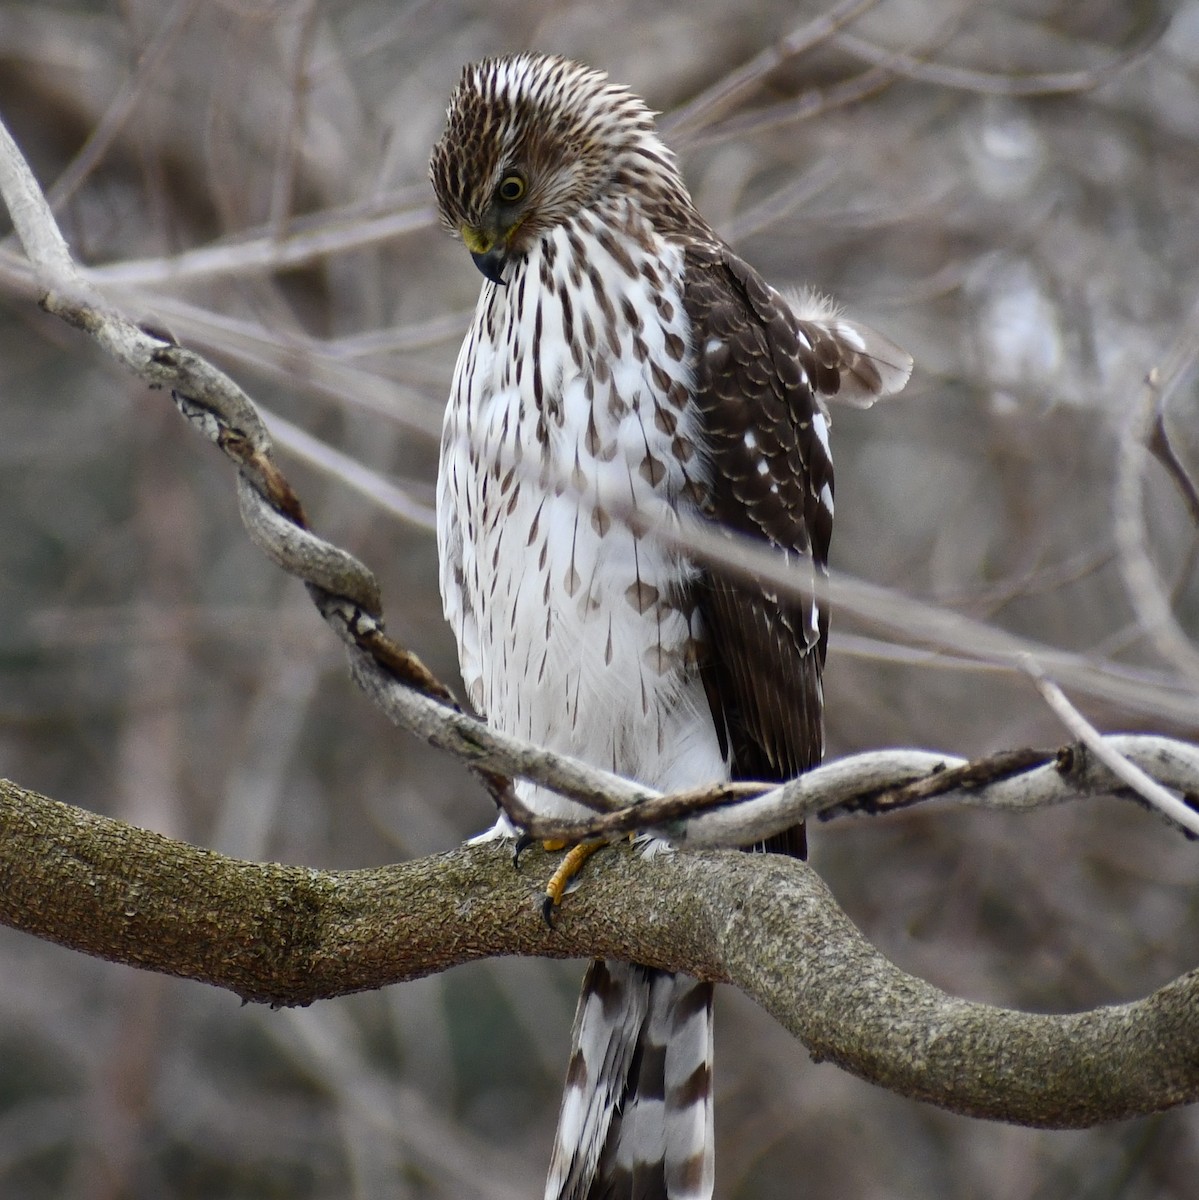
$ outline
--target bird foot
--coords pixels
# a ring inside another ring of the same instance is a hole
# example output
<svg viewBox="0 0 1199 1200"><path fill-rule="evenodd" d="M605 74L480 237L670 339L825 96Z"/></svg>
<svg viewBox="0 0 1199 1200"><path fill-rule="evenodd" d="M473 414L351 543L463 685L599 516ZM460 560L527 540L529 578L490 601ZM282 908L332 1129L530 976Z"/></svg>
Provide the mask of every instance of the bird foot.
<svg viewBox="0 0 1199 1200"><path fill-rule="evenodd" d="M544 898L542 904L542 915L549 927L553 929L553 915L562 898L588 858L607 843L602 839L577 843L570 849L561 861L546 885ZM546 841L542 844L547 851L564 848L566 843Z"/></svg>
<svg viewBox="0 0 1199 1200"><path fill-rule="evenodd" d="M516 835L513 850L513 867L519 871L521 855L539 840L533 836L523 832ZM541 841L542 848L547 852L554 852L566 849L569 843L561 839L547 839Z"/></svg>

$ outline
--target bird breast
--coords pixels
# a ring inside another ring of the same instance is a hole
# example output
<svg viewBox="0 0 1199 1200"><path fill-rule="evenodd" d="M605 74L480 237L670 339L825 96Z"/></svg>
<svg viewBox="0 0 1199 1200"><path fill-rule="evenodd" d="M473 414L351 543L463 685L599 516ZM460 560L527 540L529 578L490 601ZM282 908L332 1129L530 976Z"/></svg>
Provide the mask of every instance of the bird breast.
<svg viewBox="0 0 1199 1200"><path fill-rule="evenodd" d="M612 236L623 216L585 214L545 235L511 271L506 286L485 285L457 367L443 439L439 502L461 531L447 608L468 614L473 630L458 622L460 659L472 701L495 727L659 787L690 786L722 775L724 768L698 670L704 636L690 591L697 571L685 557L653 535L653 528L700 504L707 475L691 395L693 351L681 295L682 252L639 228L634 236ZM561 808L533 789L529 800L544 808Z"/></svg>

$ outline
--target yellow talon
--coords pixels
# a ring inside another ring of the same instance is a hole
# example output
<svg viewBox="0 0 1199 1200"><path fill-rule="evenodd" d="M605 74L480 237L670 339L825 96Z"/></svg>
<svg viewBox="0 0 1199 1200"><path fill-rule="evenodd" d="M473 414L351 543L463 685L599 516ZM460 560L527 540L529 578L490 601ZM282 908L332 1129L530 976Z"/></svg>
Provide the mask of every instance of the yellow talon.
<svg viewBox="0 0 1199 1200"><path fill-rule="evenodd" d="M543 903L543 914L547 922L552 926L552 915L554 908L558 906L569 884L577 875L588 858L607 843L603 840L593 840L579 843L573 846L564 857L547 883L545 889L545 899ZM565 843L547 841L542 844L547 851L564 847Z"/></svg>
<svg viewBox="0 0 1199 1200"><path fill-rule="evenodd" d="M542 848L547 852L554 852L566 849L569 844L565 839L547 839L542 841Z"/></svg>

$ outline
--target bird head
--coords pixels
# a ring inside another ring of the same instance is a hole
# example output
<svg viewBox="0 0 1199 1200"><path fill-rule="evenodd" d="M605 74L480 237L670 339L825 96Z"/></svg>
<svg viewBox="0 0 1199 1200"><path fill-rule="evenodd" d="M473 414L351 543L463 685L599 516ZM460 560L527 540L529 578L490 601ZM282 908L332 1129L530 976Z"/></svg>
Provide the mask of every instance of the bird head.
<svg viewBox="0 0 1199 1200"><path fill-rule="evenodd" d="M443 226L462 239L480 271L492 282L503 283L506 263L525 252L547 232L617 190L636 196L639 180L653 173L677 178L672 156L655 134L652 112L626 88L609 82L605 73L560 57L522 54L468 65L449 102L446 129L431 154L430 176Z"/></svg>

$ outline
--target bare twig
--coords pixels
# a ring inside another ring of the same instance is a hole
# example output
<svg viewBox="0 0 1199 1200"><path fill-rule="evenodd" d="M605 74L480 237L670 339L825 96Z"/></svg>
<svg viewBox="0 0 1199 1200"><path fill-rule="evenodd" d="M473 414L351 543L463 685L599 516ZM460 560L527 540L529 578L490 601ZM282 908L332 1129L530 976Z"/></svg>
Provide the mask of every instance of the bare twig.
<svg viewBox="0 0 1199 1200"><path fill-rule="evenodd" d="M642 514L638 519L664 543L685 551L691 557L735 576L756 579L791 595L799 585L831 601L842 620L851 619L891 634L904 643L958 655L965 665L998 667L1010 672L1022 672L1022 655L1032 654L1043 667L1075 690L1130 711L1145 712L1190 727L1195 715L1196 691L1189 681L1043 645L957 612L907 596L895 590L831 571L828 577L807 577L803 558L794 554L786 564L759 543L712 527L697 519L654 520Z"/></svg>
<svg viewBox="0 0 1199 1200"><path fill-rule="evenodd" d="M1070 94L1092 90L1114 75L1139 61L1157 45L1169 24L1169 15L1154 12L1153 16L1130 42L1102 62L1088 68L1061 71L1020 73L1015 71L989 72L930 60L925 56L879 47L861 37L840 31L833 38L834 45L865 62L884 67L892 74L946 88L953 88L984 95L1015 96L1042 96Z"/></svg>
<svg viewBox="0 0 1199 1200"><path fill-rule="evenodd" d="M1127 423L1121 431L1116 464L1113 525L1126 592L1141 625L1164 659L1188 678L1193 686L1199 686L1199 654L1176 620L1166 590L1148 552L1143 497L1144 478L1149 462L1155 426L1173 391L1193 367L1199 354L1199 303L1194 305L1159 365L1148 372L1138 402L1130 407Z"/></svg>
<svg viewBox="0 0 1199 1200"><path fill-rule="evenodd" d="M310 94L308 83L315 38L320 22L320 8L311 0L305 0L302 4L292 6L289 23L297 27L287 94L290 100L285 126L279 141L272 178L268 223L275 235L285 234L292 212L294 195Z"/></svg>
<svg viewBox="0 0 1199 1200"><path fill-rule="evenodd" d="M904 51L884 53L866 70L827 87L808 90L793 99L728 117L699 131L688 140L694 144L752 136L788 123L812 119L827 112L859 103L889 87L902 73L894 68L911 60ZM930 55L951 39L960 24L961 14L955 11L921 46L921 55ZM837 34L837 30L829 30L830 42Z"/></svg>
<svg viewBox="0 0 1199 1200"><path fill-rule="evenodd" d="M1148 448L1174 481L1188 509L1193 523L1199 527L1199 487L1175 452L1166 425L1162 404L1159 400L1148 439Z"/></svg>
<svg viewBox="0 0 1199 1200"><path fill-rule="evenodd" d="M809 121L835 109L859 103L882 91L894 81L895 76L884 67L873 67L825 88L805 91L793 99L726 118L718 123L703 127L681 139L682 144L690 148L721 141L750 137L792 122Z"/></svg>
<svg viewBox="0 0 1199 1200"><path fill-rule="evenodd" d="M324 257L377 244L433 227L436 221L432 207L406 196L383 197L376 211L363 212L361 206L329 210L312 217L295 220L286 233L273 232L249 233L168 257L124 261L91 269L88 273L98 284L143 287L191 282L217 275L225 278L298 268Z"/></svg>
<svg viewBox="0 0 1199 1200"><path fill-rule="evenodd" d="M260 410L279 445L301 460L335 478L393 516L418 528L433 532L436 526L434 508L414 498L409 491L312 435L298 426L260 406Z"/></svg>
<svg viewBox="0 0 1199 1200"><path fill-rule="evenodd" d="M50 190L49 201L52 208L60 209L101 161L146 95L155 75L161 70L169 53L175 46L187 23L198 7L196 0L175 0L155 31L149 43L137 56L136 68L125 82L70 164Z"/></svg>
<svg viewBox="0 0 1199 1200"><path fill-rule="evenodd" d="M877 5L878 0L839 0L831 9L794 30L788 35L721 79L661 121L662 130L675 141L688 141L691 132L711 124L759 85L763 79L785 62L824 42L833 34Z"/></svg>
<svg viewBox="0 0 1199 1200"><path fill-rule="evenodd" d="M441 410L413 388L358 367L349 356L327 353L318 340L269 331L253 323L206 310L170 296L147 297L139 291L127 293L122 290L115 293L126 306L138 311L149 310L181 340L196 346L219 350L225 359L252 369L256 375L285 383L291 388L332 399L339 404L373 414L434 444L441 432Z"/></svg>
<svg viewBox="0 0 1199 1200"><path fill-rule="evenodd" d="M1047 678L1037 663L1030 658L1025 664L1025 668L1045 701L1066 726L1108 770L1147 802L1194 834L1199 834L1199 813L1151 777L1139 767L1108 744L1100 734L1069 701L1059 687Z"/></svg>

